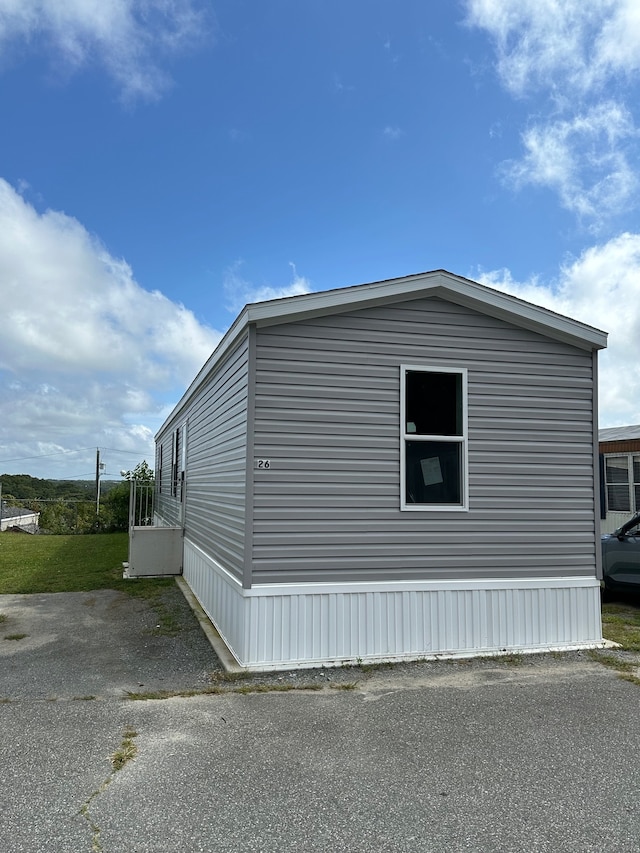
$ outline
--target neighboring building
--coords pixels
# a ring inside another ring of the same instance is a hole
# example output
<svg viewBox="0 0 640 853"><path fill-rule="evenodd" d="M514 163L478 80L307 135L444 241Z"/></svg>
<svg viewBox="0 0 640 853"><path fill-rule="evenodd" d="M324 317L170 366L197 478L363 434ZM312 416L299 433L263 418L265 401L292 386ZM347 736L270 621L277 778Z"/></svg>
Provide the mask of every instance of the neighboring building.
<svg viewBox="0 0 640 853"><path fill-rule="evenodd" d="M34 533L38 531L39 517L40 513L24 508L9 506L3 500L0 510L0 532L5 531L10 528L19 528L24 531L30 533Z"/></svg>
<svg viewBox="0 0 640 853"><path fill-rule="evenodd" d="M410 277L247 305L159 431L156 440L157 525L180 527L183 575L240 664L257 670L347 662L587 647L601 643L597 414L597 351L606 346L606 333L441 270Z"/></svg>
<svg viewBox="0 0 640 853"><path fill-rule="evenodd" d="M640 512L640 425L599 429L599 447L603 460L603 501L605 515L602 526L603 532L611 532L628 520L636 512Z"/></svg>

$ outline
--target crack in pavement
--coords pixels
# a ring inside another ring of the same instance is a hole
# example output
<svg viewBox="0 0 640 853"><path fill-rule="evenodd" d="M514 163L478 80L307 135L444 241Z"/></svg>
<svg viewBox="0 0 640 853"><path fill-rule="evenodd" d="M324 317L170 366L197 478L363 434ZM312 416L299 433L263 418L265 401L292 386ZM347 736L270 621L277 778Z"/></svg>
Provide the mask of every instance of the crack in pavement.
<svg viewBox="0 0 640 853"><path fill-rule="evenodd" d="M78 812L86 821L91 831L91 847L92 853L101 853L103 848L100 839L100 827L91 819L90 808L92 804L109 786L117 774L128 762L137 756L137 747L134 740L138 733L131 726L125 726L123 737L119 747L110 757L113 770L97 789L93 791L81 807Z"/></svg>

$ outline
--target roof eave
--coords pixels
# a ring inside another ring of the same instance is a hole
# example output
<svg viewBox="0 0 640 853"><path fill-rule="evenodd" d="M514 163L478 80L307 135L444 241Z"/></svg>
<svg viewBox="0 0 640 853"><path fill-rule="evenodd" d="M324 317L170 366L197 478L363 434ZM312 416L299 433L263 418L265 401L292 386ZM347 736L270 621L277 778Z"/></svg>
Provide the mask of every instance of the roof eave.
<svg viewBox="0 0 640 853"><path fill-rule="evenodd" d="M443 270L437 270L397 279L247 305L245 309L248 322L255 322L258 326L269 325L345 310L359 309L390 301L405 301L423 296L439 296L482 312L566 341L587 350L606 348L607 333L570 318Z"/></svg>
<svg viewBox="0 0 640 853"><path fill-rule="evenodd" d="M549 310L443 270L436 270L400 278L260 302L246 305L198 373L158 432L156 438L180 412L205 380L212 368L229 352L251 324L261 327L296 321L349 310L357 310L390 302L437 296L556 339L588 351L603 349L607 344L607 333Z"/></svg>

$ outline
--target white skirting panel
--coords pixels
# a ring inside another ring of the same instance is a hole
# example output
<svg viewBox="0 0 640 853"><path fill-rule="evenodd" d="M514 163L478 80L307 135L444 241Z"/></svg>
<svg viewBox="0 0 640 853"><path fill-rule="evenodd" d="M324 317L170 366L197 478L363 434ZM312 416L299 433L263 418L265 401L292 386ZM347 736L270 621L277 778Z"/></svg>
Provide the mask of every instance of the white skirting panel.
<svg viewBox="0 0 640 853"><path fill-rule="evenodd" d="M254 670L337 665L359 661L403 660L430 657L452 657L507 652L529 652L593 647L602 644L599 582L590 577L541 579L375 583L260 585L248 590L197 547L185 539L184 578L240 664Z"/></svg>
<svg viewBox="0 0 640 853"><path fill-rule="evenodd" d="M245 605L242 593L242 588L239 582L185 537L184 541L183 578L187 583L230 650L239 662L242 663L241 653L244 646L244 637Z"/></svg>

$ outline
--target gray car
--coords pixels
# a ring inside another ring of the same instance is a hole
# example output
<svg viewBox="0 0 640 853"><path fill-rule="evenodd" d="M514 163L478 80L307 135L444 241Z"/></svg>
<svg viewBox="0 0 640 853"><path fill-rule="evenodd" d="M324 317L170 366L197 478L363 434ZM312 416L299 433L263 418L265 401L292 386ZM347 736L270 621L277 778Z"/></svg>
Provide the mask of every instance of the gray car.
<svg viewBox="0 0 640 853"><path fill-rule="evenodd" d="M636 589L640 593L640 513L637 514L611 534L602 535L601 540L602 552L604 585L606 589L623 591Z"/></svg>

